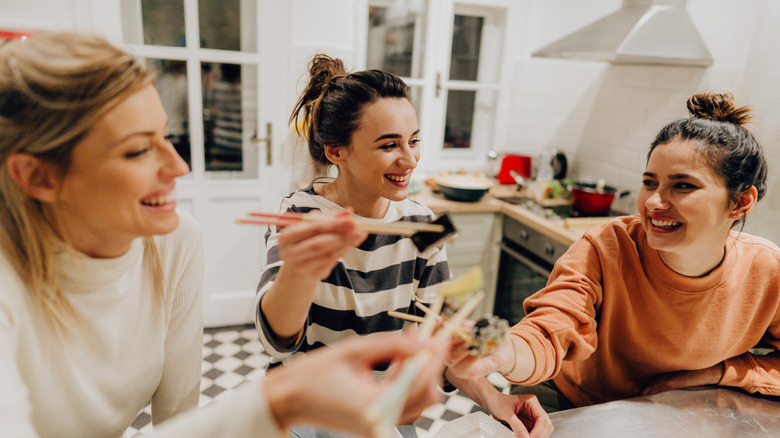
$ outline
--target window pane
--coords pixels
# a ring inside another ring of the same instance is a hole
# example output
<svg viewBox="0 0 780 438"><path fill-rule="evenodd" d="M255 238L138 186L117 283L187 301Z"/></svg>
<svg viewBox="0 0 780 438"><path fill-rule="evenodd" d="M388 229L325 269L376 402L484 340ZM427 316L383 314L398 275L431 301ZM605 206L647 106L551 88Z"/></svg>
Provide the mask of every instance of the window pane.
<svg viewBox="0 0 780 438"><path fill-rule="evenodd" d="M422 77L422 58L424 54L424 36L423 25L425 12L422 7L385 7L371 6L369 10L369 20L367 51L367 68L372 69L378 69L391 72L399 76L418 78Z"/></svg>
<svg viewBox="0 0 780 438"><path fill-rule="evenodd" d="M476 81L478 77L478 72L482 30L484 21L483 17L455 15L454 22L450 71L450 79L455 80L463 80Z"/></svg>
<svg viewBox="0 0 780 438"><path fill-rule="evenodd" d="M181 47L185 46L185 30L183 0L141 0L140 22L142 27L143 44L159 46L174 46ZM137 29L133 38L133 31L132 27L125 32L126 41L138 44L142 42L138 40ZM125 28L128 24L137 26L138 21L132 20L132 16L138 14L122 14L126 21ZM124 1L123 9L136 7L138 3L134 1Z"/></svg>
<svg viewBox="0 0 780 438"><path fill-rule="evenodd" d="M256 52L256 0L198 0L200 43L201 48Z"/></svg>
<svg viewBox="0 0 780 438"><path fill-rule="evenodd" d="M203 106L204 144L206 171L231 171L231 177L246 178L255 178L258 171L257 144L248 140L255 133L257 109L256 104L256 66L224 63L202 63ZM221 177L212 173L211 177Z"/></svg>
<svg viewBox="0 0 780 438"><path fill-rule="evenodd" d="M470 148L474 115L474 108L476 92L470 91L450 90L448 93L447 108L445 125L444 148Z"/></svg>
<svg viewBox="0 0 780 438"><path fill-rule="evenodd" d="M191 168L191 157L189 124L188 91L186 65L185 61L154 59L148 59L148 63L153 70L157 72L155 84L168 117L168 133L173 144L177 151Z"/></svg>

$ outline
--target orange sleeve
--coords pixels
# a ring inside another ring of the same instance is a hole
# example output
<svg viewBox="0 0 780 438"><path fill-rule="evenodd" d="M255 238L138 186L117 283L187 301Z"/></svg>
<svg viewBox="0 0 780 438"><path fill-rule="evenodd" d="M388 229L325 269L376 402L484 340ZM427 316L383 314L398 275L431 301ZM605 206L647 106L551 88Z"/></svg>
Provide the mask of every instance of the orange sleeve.
<svg viewBox="0 0 780 438"><path fill-rule="evenodd" d="M762 346L775 348L772 352L766 355L753 354L748 352L724 361L724 374L719 384L723 386L739 387L751 393L757 392L765 395L780 396L780 308L777 314L762 341Z"/></svg>
<svg viewBox="0 0 780 438"><path fill-rule="evenodd" d="M601 281L603 277L602 266L598 252L589 239L583 238L573 244L570 248L557 262L545 288L528 298L524 303L526 317L512 328L510 333L525 340L531 348L535 361L534 371L526 381L513 383L532 385L552 378L559 372L563 360L583 360L592 354L597 345L597 326L596 317L602 301L602 290Z"/></svg>

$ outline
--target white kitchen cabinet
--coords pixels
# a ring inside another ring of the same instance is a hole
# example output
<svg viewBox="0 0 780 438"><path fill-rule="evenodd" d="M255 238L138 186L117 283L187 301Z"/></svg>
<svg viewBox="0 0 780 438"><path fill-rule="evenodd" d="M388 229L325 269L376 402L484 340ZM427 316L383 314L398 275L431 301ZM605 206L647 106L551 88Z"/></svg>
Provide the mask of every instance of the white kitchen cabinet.
<svg viewBox="0 0 780 438"><path fill-rule="evenodd" d="M457 236L448 242L446 248L451 274L456 277L464 273L475 265L481 265L485 276L485 285L484 290L486 295L475 315L485 315L493 313L494 296L501 236L501 226L503 215L494 213L459 213L451 215L458 232Z"/></svg>

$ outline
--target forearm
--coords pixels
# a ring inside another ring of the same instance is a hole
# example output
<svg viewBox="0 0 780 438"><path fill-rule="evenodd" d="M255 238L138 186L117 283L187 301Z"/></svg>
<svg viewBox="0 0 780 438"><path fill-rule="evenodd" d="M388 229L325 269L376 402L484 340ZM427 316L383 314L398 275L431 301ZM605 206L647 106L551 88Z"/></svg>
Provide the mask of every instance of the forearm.
<svg viewBox="0 0 780 438"><path fill-rule="evenodd" d="M278 275L273 284L261 299L260 305L268 325L277 336L283 339L294 338L302 329L306 321L311 304L319 283L318 279L298 275L282 265Z"/></svg>
<svg viewBox="0 0 780 438"><path fill-rule="evenodd" d="M493 385L488 381L486 377L482 377L471 379L461 378L451 373L449 369L445 369L445 378L467 396L482 407L487 409L489 397L497 391Z"/></svg>

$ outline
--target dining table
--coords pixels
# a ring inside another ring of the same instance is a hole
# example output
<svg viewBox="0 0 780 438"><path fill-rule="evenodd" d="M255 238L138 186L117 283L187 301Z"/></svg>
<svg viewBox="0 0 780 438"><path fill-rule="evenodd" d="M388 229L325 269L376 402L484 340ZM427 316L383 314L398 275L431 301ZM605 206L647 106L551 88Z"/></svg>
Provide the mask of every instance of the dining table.
<svg viewBox="0 0 780 438"><path fill-rule="evenodd" d="M780 438L780 397L764 396L726 388L706 386L675 390L556 412L549 415L555 429L551 438L643 438L649 437L682 438Z"/></svg>

